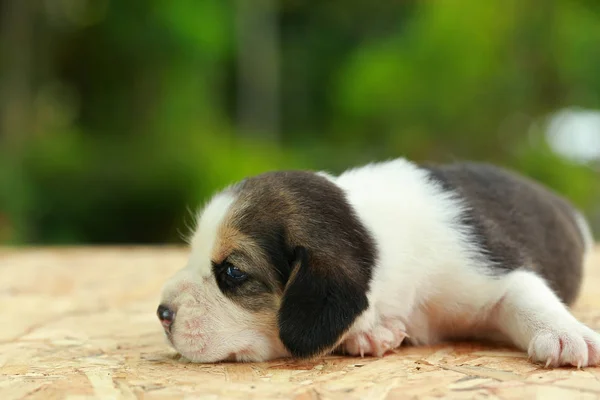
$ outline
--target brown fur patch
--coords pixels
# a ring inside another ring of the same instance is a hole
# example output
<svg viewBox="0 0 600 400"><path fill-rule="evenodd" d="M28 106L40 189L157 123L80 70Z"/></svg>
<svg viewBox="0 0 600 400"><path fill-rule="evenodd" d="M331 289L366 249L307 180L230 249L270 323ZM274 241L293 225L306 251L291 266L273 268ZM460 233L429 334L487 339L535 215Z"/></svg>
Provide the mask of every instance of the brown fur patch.
<svg viewBox="0 0 600 400"><path fill-rule="evenodd" d="M240 231L235 225L235 208L226 218L218 229L217 238L212 253L212 261L216 264L220 264L226 261L250 276L250 280L224 294L244 308L256 314L261 321L271 320L276 321L276 315L281 299L281 291L278 286L277 278L267 256L254 238ZM275 322L268 324L271 328Z"/></svg>
<svg viewBox="0 0 600 400"><path fill-rule="evenodd" d="M243 234L229 224L224 223L220 227L217 233L217 237L212 251L211 258L212 261L218 264L223 262L233 250L239 248L240 244L243 240Z"/></svg>

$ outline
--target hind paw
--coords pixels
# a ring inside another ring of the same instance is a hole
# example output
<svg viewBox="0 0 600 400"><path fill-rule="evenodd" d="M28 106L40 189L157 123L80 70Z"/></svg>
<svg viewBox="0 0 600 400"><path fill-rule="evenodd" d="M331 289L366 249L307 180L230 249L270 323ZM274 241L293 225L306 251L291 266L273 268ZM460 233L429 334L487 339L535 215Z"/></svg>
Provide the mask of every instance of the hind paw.
<svg viewBox="0 0 600 400"><path fill-rule="evenodd" d="M595 366L600 364L600 335L584 325L579 323L564 329L548 329L540 330L530 342L528 351L530 359L535 362L543 364L547 367L558 367L571 365L577 367Z"/></svg>

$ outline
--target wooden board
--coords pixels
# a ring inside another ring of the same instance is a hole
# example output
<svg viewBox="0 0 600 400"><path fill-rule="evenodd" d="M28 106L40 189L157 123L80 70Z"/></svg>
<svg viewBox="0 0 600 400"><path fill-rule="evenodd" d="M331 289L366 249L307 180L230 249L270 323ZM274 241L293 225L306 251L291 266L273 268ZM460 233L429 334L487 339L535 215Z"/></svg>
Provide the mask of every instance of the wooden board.
<svg viewBox="0 0 600 400"><path fill-rule="evenodd" d="M174 248L81 248L69 249L0 250L0 399L160 399L175 398L214 399L221 398L244 399L375 399L420 398L485 399L564 398L592 399L600 396L600 368L547 370L529 363L523 352L477 344L460 344L418 348L403 348L384 358L366 358L332 357L313 362L276 361L271 363L198 365L182 362L166 344L155 315L160 289L166 279L186 262L186 250ZM600 250L588 268L584 290L575 310L576 315L595 329L600 330Z"/></svg>

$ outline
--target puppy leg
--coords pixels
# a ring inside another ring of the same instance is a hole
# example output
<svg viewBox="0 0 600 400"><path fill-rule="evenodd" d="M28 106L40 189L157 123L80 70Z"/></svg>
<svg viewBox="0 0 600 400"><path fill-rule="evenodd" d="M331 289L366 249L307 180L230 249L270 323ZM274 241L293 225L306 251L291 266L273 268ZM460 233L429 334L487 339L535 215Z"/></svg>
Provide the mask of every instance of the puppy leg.
<svg viewBox="0 0 600 400"><path fill-rule="evenodd" d="M542 279L529 271L514 271L502 279L506 289L504 294L493 309L491 316L491 322L512 340L515 345L528 352L530 359L553 367L568 365L580 367L596 365L600 364L600 335L577 320L568 310Z"/></svg>

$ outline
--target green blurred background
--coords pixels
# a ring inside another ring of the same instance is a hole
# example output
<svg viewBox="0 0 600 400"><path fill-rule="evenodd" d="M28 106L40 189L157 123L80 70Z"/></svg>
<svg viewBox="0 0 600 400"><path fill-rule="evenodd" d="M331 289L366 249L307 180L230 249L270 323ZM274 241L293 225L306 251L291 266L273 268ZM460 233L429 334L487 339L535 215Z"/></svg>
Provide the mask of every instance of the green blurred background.
<svg viewBox="0 0 600 400"><path fill-rule="evenodd" d="M364 162L402 156L421 161L483 160L514 168L556 189L582 208L600 232L600 6L597 0L398 1L385 0L0 0L0 244L159 243L180 242L191 222L190 210L195 210L215 190L235 180L267 170L289 168L327 169L333 173Z"/></svg>

